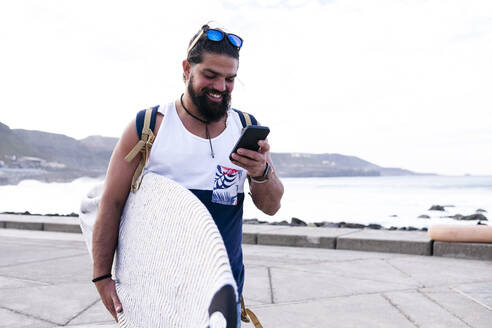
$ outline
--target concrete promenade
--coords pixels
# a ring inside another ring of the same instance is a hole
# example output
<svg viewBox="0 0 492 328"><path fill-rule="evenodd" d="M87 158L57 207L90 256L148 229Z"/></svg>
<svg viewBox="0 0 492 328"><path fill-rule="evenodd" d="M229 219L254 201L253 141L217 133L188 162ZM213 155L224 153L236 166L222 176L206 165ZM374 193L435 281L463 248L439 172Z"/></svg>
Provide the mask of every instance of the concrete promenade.
<svg viewBox="0 0 492 328"><path fill-rule="evenodd" d="M283 231L287 239L308 247L268 246L256 244L243 246L246 269L245 301L259 317L265 328L279 327L492 327L492 261L485 261L394 253L366 252L314 247L301 243L328 243L325 236L300 235L296 229ZM91 263L81 235L76 233L10 229L4 227L0 232L0 327L116 327L100 301L97 293L91 282ZM266 227L245 227L245 239L250 238L261 244ZM373 240L399 240L396 236L383 239L381 235ZM337 238L335 247L341 243ZM242 327L253 327L250 323ZM365 233L352 231L351 234Z"/></svg>
<svg viewBox="0 0 492 328"><path fill-rule="evenodd" d="M317 248L382 252L431 256L437 256L485 260L492 261L492 243L457 243L435 242L429 239L427 232L419 231L399 231L364 229L332 228L298 227L285 226L244 224L243 229L243 243L260 245ZM0 214L0 228L54 232L60 232L81 233L78 217L54 217L30 215L18 215Z"/></svg>

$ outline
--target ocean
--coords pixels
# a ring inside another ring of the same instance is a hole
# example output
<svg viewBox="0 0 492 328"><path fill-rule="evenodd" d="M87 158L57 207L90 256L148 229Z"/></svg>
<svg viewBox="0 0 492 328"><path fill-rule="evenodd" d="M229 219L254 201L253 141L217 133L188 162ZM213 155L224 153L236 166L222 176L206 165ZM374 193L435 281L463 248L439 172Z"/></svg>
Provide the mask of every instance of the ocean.
<svg viewBox="0 0 492 328"><path fill-rule="evenodd" d="M255 208L250 197L246 195L244 218L255 218L269 222L285 220L289 222L293 216L308 223L325 221L334 222L345 222L367 224L379 224L385 227L400 227L411 226L420 228L439 223L476 224L476 221L457 221L446 216L475 214L478 209L485 210L482 214L492 219L489 214L492 210L492 176L400 176L396 177L344 177L322 178L282 178L285 189L281 210L271 218ZM0 186L0 211L25 212L44 214L66 214L79 212L79 204L82 197L90 188L102 180L90 178L81 178L68 183L47 183L31 180L25 180L16 185ZM445 211L429 211L432 205L445 206ZM429 219L417 218L421 215L429 215Z"/></svg>

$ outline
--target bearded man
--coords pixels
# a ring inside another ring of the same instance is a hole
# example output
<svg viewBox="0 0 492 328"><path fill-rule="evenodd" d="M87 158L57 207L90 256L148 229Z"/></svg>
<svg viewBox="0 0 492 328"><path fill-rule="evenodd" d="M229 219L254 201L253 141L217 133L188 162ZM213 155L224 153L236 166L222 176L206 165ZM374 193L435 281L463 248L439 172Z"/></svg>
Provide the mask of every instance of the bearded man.
<svg viewBox="0 0 492 328"><path fill-rule="evenodd" d="M154 133L156 137L145 170L165 176L188 188L209 210L222 236L228 255L233 275L241 296L244 282L244 270L242 250L242 222L244 195L244 182L248 178L252 198L255 205L266 214L273 215L279 210L284 187L275 172L270 154L270 146L266 140L259 141L259 151L240 149L229 158L230 153L241 134L243 126L239 112L232 109L230 103L239 64L239 53L243 40L236 35L204 25L189 43L187 57L182 63L185 91L178 99L158 108ZM108 168L105 185L93 234L93 252L94 264L93 271L96 287L106 307L116 320L116 313L123 310L117 295L114 282L108 275L111 271L117 241L120 218L129 192L133 174L139 162L139 156L130 162L124 161L125 156L139 142L134 119L126 129L115 148ZM227 178L225 182L220 182L222 177Z"/></svg>

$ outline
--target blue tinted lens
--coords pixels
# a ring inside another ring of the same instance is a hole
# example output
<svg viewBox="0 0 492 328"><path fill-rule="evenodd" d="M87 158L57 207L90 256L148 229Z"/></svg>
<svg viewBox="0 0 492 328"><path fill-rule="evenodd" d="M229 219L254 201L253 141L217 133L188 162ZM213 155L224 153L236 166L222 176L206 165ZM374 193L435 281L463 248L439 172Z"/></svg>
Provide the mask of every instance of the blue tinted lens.
<svg viewBox="0 0 492 328"><path fill-rule="evenodd" d="M209 40L216 41L221 41L223 37L223 33L220 31L215 30L211 29L206 31L207 35L207 36Z"/></svg>
<svg viewBox="0 0 492 328"><path fill-rule="evenodd" d="M242 44L242 40L239 36L232 34L228 34L228 37L232 45L233 45L238 48L241 48Z"/></svg>

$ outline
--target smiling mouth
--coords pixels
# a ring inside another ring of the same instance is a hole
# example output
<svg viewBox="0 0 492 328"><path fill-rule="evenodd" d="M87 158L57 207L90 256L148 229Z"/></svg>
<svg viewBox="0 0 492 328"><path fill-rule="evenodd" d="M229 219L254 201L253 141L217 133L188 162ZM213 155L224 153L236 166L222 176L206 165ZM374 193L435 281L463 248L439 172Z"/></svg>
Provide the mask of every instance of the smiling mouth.
<svg viewBox="0 0 492 328"><path fill-rule="evenodd" d="M207 97L213 101L218 102L222 101L223 97L223 94L219 92L209 91L206 92Z"/></svg>

